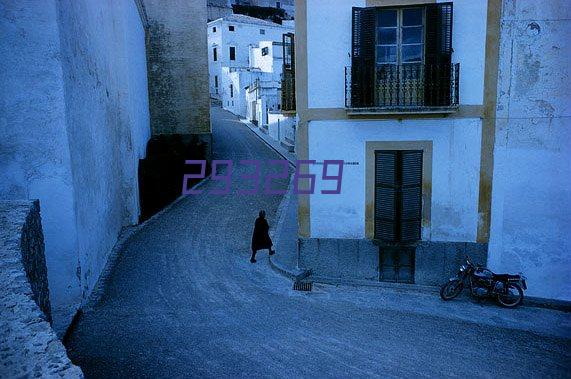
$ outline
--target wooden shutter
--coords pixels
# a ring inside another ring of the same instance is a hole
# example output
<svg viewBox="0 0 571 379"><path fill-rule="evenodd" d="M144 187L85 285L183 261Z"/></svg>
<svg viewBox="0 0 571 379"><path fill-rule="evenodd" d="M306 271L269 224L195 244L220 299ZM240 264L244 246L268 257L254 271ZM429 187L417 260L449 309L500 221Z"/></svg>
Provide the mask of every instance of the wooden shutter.
<svg viewBox="0 0 571 379"><path fill-rule="evenodd" d="M397 232L396 228L397 220L397 193L398 189L397 172L397 161L398 157L396 151L377 151L375 157L375 238L390 243L397 242Z"/></svg>
<svg viewBox="0 0 571 379"><path fill-rule="evenodd" d="M425 105L430 106L449 106L451 101L450 92L451 71L452 43L453 5L450 3L439 3L437 4L427 4L426 9L425 64Z"/></svg>
<svg viewBox="0 0 571 379"><path fill-rule="evenodd" d="M418 150L410 151L398 151L377 151L375 155L375 238L388 243L411 243L421 239L422 195L422 172L423 152Z"/></svg>
<svg viewBox="0 0 571 379"><path fill-rule="evenodd" d="M401 198L399 223L400 242L404 242L408 243L417 241L421 239L420 233L421 229L422 201L422 171L423 151L401 151L401 157L402 161L401 166Z"/></svg>
<svg viewBox="0 0 571 379"><path fill-rule="evenodd" d="M351 80L351 107L370 107L374 105L375 47L376 12L375 8L362 8L352 7L352 57Z"/></svg>

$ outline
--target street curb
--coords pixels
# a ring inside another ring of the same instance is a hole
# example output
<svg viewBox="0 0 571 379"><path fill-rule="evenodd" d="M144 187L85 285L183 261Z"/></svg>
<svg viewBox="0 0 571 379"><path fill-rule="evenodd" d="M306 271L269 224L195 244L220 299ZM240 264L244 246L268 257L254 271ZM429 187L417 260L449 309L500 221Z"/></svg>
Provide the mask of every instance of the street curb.
<svg viewBox="0 0 571 379"><path fill-rule="evenodd" d="M279 274L293 281L299 281L311 276L311 270L305 270L301 269L297 272L292 271L286 268L272 259L272 256L269 256L269 262L272 269Z"/></svg>
<svg viewBox="0 0 571 379"><path fill-rule="evenodd" d="M278 263L274 262L270 256L269 258L270 266L278 273L294 281L303 279L309 277L312 282L317 283L338 286L379 288L405 292L413 292L439 295L439 286L426 286L414 284L380 282L364 280L331 278L332 277L313 276L310 270L301 270L297 273L284 267ZM555 300L533 297L524 297L521 307L540 308L554 310L568 313L571 312L571 302L560 300Z"/></svg>
<svg viewBox="0 0 571 379"><path fill-rule="evenodd" d="M273 146L255 131L256 126L251 123L245 119L240 119L240 123L241 122L253 133L269 147L279 155L289 162L289 163L294 169L296 166L296 162L292 161L285 155L280 151Z"/></svg>
<svg viewBox="0 0 571 379"><path fill-rule="evenodd" d="M291 198L293 189L293 175L290 175L287 191L280 203L276 212L277 223L274 231L271 236L278 245L280 240L279 238L281 230L285 221L287 204L288 204ZM294 271L290 270L281 264L275 261L275 256L268 256L269 262L272 269L283 276L295 281L301 280L310 275L310 271L302 269L298 269ZM281 252L277 252L278 255Z"/></svg>
<svg viewBox="0 0 571 379"><path fill-rule="evenodd" d="M524 297L523 301L522 306L539 308L543 308L561 311L567 313L571 312L571 301L560 300L550 299L535 297Z"/></svg>

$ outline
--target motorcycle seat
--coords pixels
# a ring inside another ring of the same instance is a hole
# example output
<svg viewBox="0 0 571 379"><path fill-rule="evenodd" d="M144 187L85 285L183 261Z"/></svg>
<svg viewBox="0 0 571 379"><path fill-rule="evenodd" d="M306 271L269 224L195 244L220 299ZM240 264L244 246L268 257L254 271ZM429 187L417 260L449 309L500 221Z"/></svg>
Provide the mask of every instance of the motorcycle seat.
<svg viewBox="0 0 571 379"><path fill-rule="evenodd" d="M493 279L500 281L504 281L512 279L519 279L521 278L520 275L504 274L494 274L493 277Z"/></svg>

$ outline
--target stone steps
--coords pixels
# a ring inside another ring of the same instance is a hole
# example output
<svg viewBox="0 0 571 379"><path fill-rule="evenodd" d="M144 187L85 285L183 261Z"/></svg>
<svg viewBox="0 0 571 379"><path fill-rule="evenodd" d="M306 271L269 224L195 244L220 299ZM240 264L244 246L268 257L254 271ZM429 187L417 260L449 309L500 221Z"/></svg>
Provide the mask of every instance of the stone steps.
<svg viewBox="0 0 571 379"><path fill-rule="evenodd" d="M290 143L286 138L286 140L280 141L280 145L285 148L288 152L294 152L295 148L294 144Z"/></svg>

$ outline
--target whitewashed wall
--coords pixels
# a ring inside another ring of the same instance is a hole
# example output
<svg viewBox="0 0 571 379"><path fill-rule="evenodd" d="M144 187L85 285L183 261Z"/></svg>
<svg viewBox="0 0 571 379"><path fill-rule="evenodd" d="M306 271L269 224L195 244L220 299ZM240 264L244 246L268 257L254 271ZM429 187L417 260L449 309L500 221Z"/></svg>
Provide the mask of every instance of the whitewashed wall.
<svg viewBox="0 0 571 379"><path fill-rule="evenodd" d="M253 46L257 47L261 41L270 41L281 42L283 33L293 32L293 28L287 27L282 27L281 25L271 26L227 21L224 19L220 19L208 23L208 41L210 82L211 94L214 94L214 76L218 75L220 84L222 73L222 67L237 67L239 68L250 67L250 48ZM230 46L236 47L236 60L230 62L229 55L229 50ZM212 49L214 45L218 46L218 61L214 63ZM230 33L229 29L230 24L235 26L235 31ZM261 29L265 30L265 34L260 34ZM213 27L216 27L217 31L213 32Z"/></svg>
<svg viewBox="0 0 571 379"><path fill-rule="evenodd" d="M523 271L528 277L528 295L571 300L571 101L570 66L571 4L567 1L538 2L529 0L516 1L505 1L502 18L496 135L492 201L491 236L489 251L489 262L493 269L500 271Z"/></svg>
<svg viewBox="0 0 571 379"><path fill-rule="evenodd" d="M348 238L365 238L365 141L404 141L427 140L433 142L431 224L431 228L423 231L423 239L435 241L458 241L475 242L477 227L478 188L480 165L481 119L426 119L420 120L312 121L309 127L309 159L321 162L326 159L343 160L347 162L358 162L358 165L345 165L344 169L341 195L320 195L321 189L334 189L334 183L321 181L323 166L313 166L310 172L318 176L315 194L310 196L311 237Z"/></svg>
<svg viewBox="0 0 571 379"><path fill-rule="evenodd" d="M0 1L0 49L3 59L0 65L0 135L0 197L10 199L39 199L44 230L51 301L56 331L64 330L82 300L86 298L95 284L122 227L137 222L139 212L137 175L138 159L144 156L146 143L150 134L146 75L145 34L135 3L131 1L46 0L42 2L28 0L18 2Z"/></svg>
<svg viewBox="0 0 571 379"><path fill-rule="evenodd" d="M338 108L345 106L345 67L351 65L351 54L352 6L361 7L367 6L365 0L308 0L307 17L308 39L307 44L308 68L308 99L310 108ZM454 5L453 36L453 63L460 63L460 104L478 105L482 104L487 2L486 0L455 0Z"/></svg>
<svg viewBox="0 0 571 379"><path fill-rule="evenodd" d="M273 73L272 79L277 81L281 80L281 76L283 69L283 54L282 45L277 44L272 41L260 41L259 46L251 48L250 59L250 65L252 68L256 68L263 72ZM262 51L264 48L268 49L268 55L262 55Z"/></svg>

